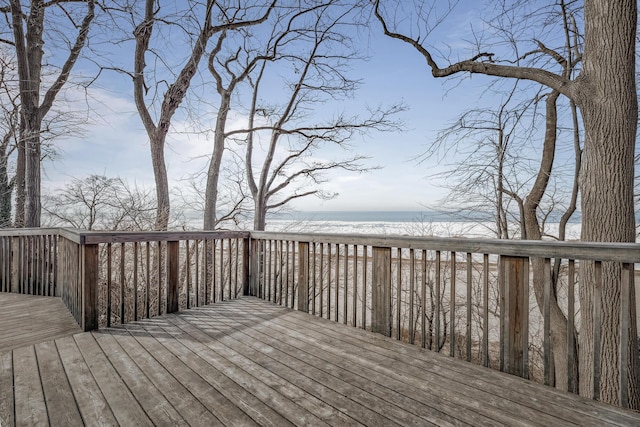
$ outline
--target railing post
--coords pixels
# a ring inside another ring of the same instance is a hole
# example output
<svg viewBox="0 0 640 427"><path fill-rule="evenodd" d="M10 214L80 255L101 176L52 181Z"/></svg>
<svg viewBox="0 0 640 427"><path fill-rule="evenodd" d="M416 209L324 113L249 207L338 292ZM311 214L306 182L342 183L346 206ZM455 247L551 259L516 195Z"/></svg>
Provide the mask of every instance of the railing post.
<svg viewBox="0 0 640 427"><path fill-rule="evenodd" d="M98 299L99 263L99 249L97 244L84 244L80 245L81 251L81 290L82 318L81 327L85 332L98 329Z"/></svg>
<svg viewBox="0 0 640 427"><path fill-rule="evenodd" d="M528 288L529 284L528 275L528 258L505 256L500 256L500 263L502 272L499 276L503 282L500 287L503 291L503 303L504 311L501 315L504 322L503 335L502 339L504 343L504 372L520 376L527 376L526 362L529 358L524 354L528 349Z"/></svg>
<svg viewBox="0 0 640 427"><path fill-rule="evenodd" d="M298 280L297 291L298 293L297 298L297 310L309 313L309 242L298 242Z"/></svg>
<svg viewBox="0 0 640 427"><path fill-rule="evenodd" d="M166 294L167 302L167 313L171 313L179 311L179 241L167 241L167 290Z"/></svg>
<svg viewBox="0 0 640 427"><path fill-rule="evenodd" d="M242 269L243 275L242 274L243 296L250 296L250 277L251 279L250 270L250 237L243 238L243 265Z"/></svg>
<svg viewBox="0 0 640 427"><path fill-rule="evenodd" d="M381 247L373 247L372 252L372 321L371 330L386 336L391 336L392 326L391 293L391 248Z"/></svg>

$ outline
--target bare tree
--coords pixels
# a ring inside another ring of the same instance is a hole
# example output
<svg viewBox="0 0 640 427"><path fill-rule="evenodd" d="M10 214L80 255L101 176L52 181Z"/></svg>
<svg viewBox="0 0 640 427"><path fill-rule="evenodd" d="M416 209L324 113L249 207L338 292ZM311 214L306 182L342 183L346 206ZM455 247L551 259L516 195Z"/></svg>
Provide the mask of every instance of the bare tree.
<svg viewBox="0 0 640 427"><path fill-rule="evenodd" d="M567 75L564 68L558 66L557 58L568 58L563 46L556 51L539 40L534 41L534 48L523 53L515 52L516 57L503 61L482 46L468 59L440 66L433 55L434 49L428 45L427 34L431 28L422 26L423 33L417 35L392 24L381 2L376 2L374 12L386 35L411 45L426 61L434 77L446 77L465 72L507 78L530 80L548 87L572 100L580 110L585 131L585 137L581 171L582 241L635 242L635 223L633 198L634 158L638 104L635 82L635 43L637 19L637 3L633 0L623 0L614 4L603 0L586 0L584 6L584 41L582 53L582 67L578 76ZM633 286L629 295L621 295L621 264L607 262L602 269L603 284L596 283L593 264L585 263L582 276L583 286L581 293L582 323L580 338L580 393L591 397L593 390L593 310L596 287L602 288L602 329L600 399L613 404L620 404L617 387L620 370L619 361L619 337L620 302L622 298L634 300ZM630 315L628 383L631 408L640 408L640 396L635 305L630 303ZM419 2L418 10L431 11L426 2ZM425 21L427 13L416 18L423 24L434 24ZM548 57L554 61L555 65L549 65ZM399 17L393 22L402 22Z"/></svg>
<svg viewBox="0 0 640 427"><path fill-rule="evenodd" d="M11 29L11 34L0 40L15 50L20 93L20 117L16 179L17 185L16 214L16 226L36 227L40 226L41 204L40 196L41 188L41 137L43 121L51 109L60 91L67 82L71 72L86 44L90 28L95 16L96 0L88 0L81 2L66 0L51 2L40 0L23 1L17 0L8 0L0 9ZM50 78L51 82L46 88L42 70L45 65L45 43L49 36L54 38L53 42L54 46L64 46L68 53L56 75ZM75 39L68 40L65 35L69 33L75 34ZM45 30L50 27L55 29L49 34L45 34ZM48 22L45 18L48 13L52 14Z"/></svg>
<svg viewBox="0 0 640 427"><path fill-rule="evenodd" d="M153 229L155 208L156 203L151 191L140 187L136 185L132 186L118 177L110 178L100 175L90 175L84 178L73 178L62 188L56 189L43 197L44 222L52 226L68 226L80 229L93 230L125 230L136 231Z"/></svg>
<svg viewBox="0 0 640 427"><path fill-rule="evenodd" d="M245 164L247 182L254 202L254 230L265 230L267 211L283 207L293 200L313 195L322 198L333 197L320 189L328 171L339 169L355 172L364 172L369 169L361 162L368 157L357 153L333 158L319 154L331 144L348 152L354 136L372 131L399 130L399 125L391 117L403 109L403 105L371 109L367 118L336 111L333 116L323 119L315 111L323 102L345 99L355 94L359 82L349 77L346 72L349 62L360 59L352 47L347 27L352 26L357 5L348 7L338 2L329 1L293 15L284 30L273 33L268 53L257 65L257 73L251 77L252 96L249 112L248 129L229 132L230 136L246 133ZM288 76L282 91L282 104L265 102L265 87L275 71ZM254 163L261 158L260 170L254 173ZM260 139L266 141L262 153L258 148Z"/></svg>
<svg viewBox="0 0 640 427"><path fill-rule="evenodd" d="M133 78L135 103L149 138L152 162L156 184L157 205L156 230L167 230L170 212L169 188L164 155L165 142L174 115L187 94L192 79L198 70L200 61L206 51L207 45L212 36L219 33L257 24L266 20L275 4L275 0L271 4L252 6L234 6L234 2L219 2L212 0L207 0L205 4L189 4L186 13L187 17L180 19L164 19L160 14L161 8L157 0L145 0L144 18L136 27L134 32L136 43L134 58L134 69ZM183 20L195 22L196 30L183 27L188 37L192 37L189 57L163 93L160 105L155 107L154 102L159 97L167 77L156 74L157 79L154 83L149 82L150 73L146 73L147 55L154 55L158 61L165 61L168 52L151 48L152 36L155 28L163 23L180 28ZM157 121L153 118L150 105L158 109ZM154 88L149 98L150 83ZM255 19L247 18L251 15L256 15ZM215 19L220 21L217 25Z"/></svg>

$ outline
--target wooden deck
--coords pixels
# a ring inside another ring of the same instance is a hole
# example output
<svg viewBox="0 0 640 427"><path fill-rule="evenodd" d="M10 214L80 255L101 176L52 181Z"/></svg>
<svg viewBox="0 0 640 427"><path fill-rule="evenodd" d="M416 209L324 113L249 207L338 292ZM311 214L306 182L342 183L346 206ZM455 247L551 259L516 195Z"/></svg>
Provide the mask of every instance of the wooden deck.
<svg viewBox="0 0 640 427"><path fill-rule="evenodd" d="M76 322L60 298L16 294L1 292L0 297L0 355L16 348L79 333L81 329Z"/></svg>
<svg viewBox="0 0 640 427"><path fill-rule="evenodd" d="M228 425L381 425L554 425L640 425L640 413L623 410L430 352L373 334L250 298L245 298L89 333L82 333L15 349L0 355L0 425Z"/></svg>

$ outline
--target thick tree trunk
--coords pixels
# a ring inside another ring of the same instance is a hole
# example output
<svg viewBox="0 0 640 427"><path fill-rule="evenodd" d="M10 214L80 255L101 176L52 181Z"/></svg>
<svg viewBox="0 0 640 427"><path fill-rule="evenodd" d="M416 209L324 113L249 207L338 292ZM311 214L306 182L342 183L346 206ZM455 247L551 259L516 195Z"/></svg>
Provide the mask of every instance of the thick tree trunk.
<svg viewBox="0 0 640 427"><path fill-rule="evenodd" d="M582 241L635 242L635 224L633 198L634 154L638 111L635 81L635 44L637 9L636 0L623 0L616 2L592 0L585 2L585 51L583 61L583 73L576 101L581 111L585 128L585 138L581 179L582 197ZM602 334L600 400L618 405L618 381L620 368L618 364L620 300L631 296L620 294L620 264L604 263L602 269L601 326ZM580 336L580 394L590 396L593 385L593 302L594 288L601 286L594 281L593 263L583 263L580 298L582 314ZM631 321L629 360L629 378L631 407L640 409L636 323ZM635 319L635 304L631 303L631 318Z"/></svg>
<svg viewBox="0 0 640 427"><path fill-rule="evenodd" d="M266 226L266 214L267 212L266 201L260 192L254 199L254 230L259 231L264 231Z"/></svg>
<svg viewBox="0 0 640 427"><path fill-rule="evenodd" d="M41 160L40 127L40 121L33 118L31 124L29 119L27 119L27 128L25 138L25 200L25 227L40 227L41 209L41 170L40 166Z"/></svg>

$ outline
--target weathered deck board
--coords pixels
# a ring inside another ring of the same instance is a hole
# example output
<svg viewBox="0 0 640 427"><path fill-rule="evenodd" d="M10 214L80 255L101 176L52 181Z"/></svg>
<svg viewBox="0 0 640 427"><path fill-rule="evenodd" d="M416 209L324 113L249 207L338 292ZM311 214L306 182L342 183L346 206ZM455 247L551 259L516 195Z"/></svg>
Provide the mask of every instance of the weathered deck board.
<svg viewBox="0 0 640 427"><path fill-rule="evenodd" d="M430 352L367 332L293 311L252 298L244 298L103 330L71 336L24 347L0 354L0 421L2 425L27 424L48 420L51 425L101 424L106 425L361 425L640 425L640 413L623 410Z"/></svg>
<svg viewBox="0 0 640 427"><path fill-rule="evenodd" d="M60 298L26 295L2 292L0 296L0 354L21 347L78 333L82 331Z"/></svg>

